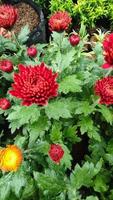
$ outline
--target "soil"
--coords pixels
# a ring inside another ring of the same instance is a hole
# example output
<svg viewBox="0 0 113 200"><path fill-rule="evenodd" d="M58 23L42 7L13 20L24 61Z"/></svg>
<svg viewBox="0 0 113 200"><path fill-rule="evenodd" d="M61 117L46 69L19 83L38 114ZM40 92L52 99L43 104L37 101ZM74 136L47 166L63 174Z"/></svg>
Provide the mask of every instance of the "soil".
<svg viewBox="0 0 113 200"><path fill-rule="evenodd" d="M11 29L11 31L12 31L16 34L20 32L22 27L24 27L27 23L31 32L32 31L36 28L39 23L40 20L38 15L36 11L28 4L23 2L19 3L13 6L18 9L18 18L14 25Z"/></svg>

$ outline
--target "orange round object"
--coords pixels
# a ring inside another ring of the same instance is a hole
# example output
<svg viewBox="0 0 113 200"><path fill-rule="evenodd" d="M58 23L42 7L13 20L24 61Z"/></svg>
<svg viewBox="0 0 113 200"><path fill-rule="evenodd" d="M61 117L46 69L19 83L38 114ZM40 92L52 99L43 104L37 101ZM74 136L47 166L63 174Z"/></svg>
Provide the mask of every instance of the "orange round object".
<svg viewBox="0 0 113 200"><path fill-rule="evenodd" d="M5 148L0 150L0 169L3 171L7 171L5 172L12 171L17 171L21 164L23 159L22 151L15 145L9 145Z"/></svg>

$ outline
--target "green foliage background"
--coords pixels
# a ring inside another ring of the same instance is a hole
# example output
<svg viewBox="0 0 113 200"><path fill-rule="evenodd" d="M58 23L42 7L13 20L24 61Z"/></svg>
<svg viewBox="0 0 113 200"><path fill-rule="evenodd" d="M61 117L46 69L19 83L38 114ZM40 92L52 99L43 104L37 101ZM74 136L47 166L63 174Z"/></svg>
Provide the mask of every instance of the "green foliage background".
<svg viewBox="0 0 113 200"><path fill-rule="evenodd" d="M49 15L54 12L60 10L64 10L68 11L73 18L76 25L82 22L88 27L95 27L98 20L103 19L106 24L106 19L108 19L109 22L110 20L111 29L113 26L113 1L111 0L77 0L77 4L76 2L75 4L73 0L52 0L48 1L42 0L35 0L35 2L41 5L46 11L47 15Z"/></svg>

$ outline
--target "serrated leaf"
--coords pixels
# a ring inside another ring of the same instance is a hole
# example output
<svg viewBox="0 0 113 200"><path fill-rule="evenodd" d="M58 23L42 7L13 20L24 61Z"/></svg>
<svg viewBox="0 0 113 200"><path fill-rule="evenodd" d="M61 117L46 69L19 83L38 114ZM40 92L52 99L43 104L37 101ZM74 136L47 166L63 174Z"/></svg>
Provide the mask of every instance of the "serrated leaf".
<svg viewBox="0 0 113 200"><path fill-rule="evenodd" d="M107 122L111 124L112 126L113 120L113 113L110 109L103 105L99 105L99 109L100 107L99 112L101 112L101 113Z"/></svg>
<svg viewBox="0 0 113 200"><path fill-rule="evenodd" d="M85 162L85 163L81 168L79 164L76 165L75 168L70 177L72 186L76 188L74 189L78 189L82 187L83 186L90 187L92 185L93 181L93 177L95 177L99 172L102 166L102 160L100 160L96 165L95 167L93 163Z"/></svg>
<svg viewBox="0 0 113 200"><path fill-rule="evenodd" d="M90 105L88 101L83 101L81 102L77 102L76 105L76 109L75 114L82 114L83 112L84 116L87 116L93 112L94 112L95 108L94 109L94 105Z"/></svg>
<svg viewBox="0 0 113 200"><path fill-rule="evenodd" d="M37 106L33 105L28 107L26 106L13 106L12 108L12 112L10 113L9 114L7 118L7 119L10 123L10 127L12 130L13 132L15 129L17 125L17 128L20 128L22 125L35 122L36 121L37 121L40 115L40 112Z"/></svg>
<svg viewBox="0 0 113 200"><path fill-rule="evenodd" d="M18 36L18 40L20 44L22 44L26 42L29 36L30 31L28 25L27 25L21 29L21 31Z"/></svg>
<svg viewBox="0 0 113 200"><path fill-rule="evenodd" d="M15 138L15 144L22 149L26 143L27 139L25 136L23 136L17 135Z"/></svg>
<svg viewBox="0 0 113 200"><path fill-rule="evenodd" d="M108 191L108 187L110 187L106 184L108 184L107 181L108 183L107 178L104 173L104 175L98 174L100 175L95 177L97 178L94 180L94 189L97 193L98 192L102 193Z"/></svg>
<svg viewBox="0 0 113 200"><path fill-rule="evenodd" d="M7 200L10 195L10 191L11 191L10 181L7 180L7 187L4 181L3 184L1 185L1 183L0 183L0 200ZM0 181L1 182L1 181Z"/></svg>
<svg viewBox="0 0 113 200"><path fill-rule="evenodd" d="M61 126L60 122L54 122L54 123L52 127L51 133L50 134L50 138L52 142L52 143L56 143L60 142L62 137Z"/></svg>
<svg viewBox="0 0 113 200"><path fill-rule="evenodd" d="M38 137L42 137L45 131L47 131L49 129L50 123L48 120L49 119L45 116L40 116L42 117L39 117L38 121L37 121L30 125L28 125L29 135L30 136L29 141L29 146L32 146L37 139Z"/></svg>
<svg viewBox="0 0 113 200"><path fill-rule="evenodd" d="M31 178L27 179L27 182L25 188L24 186L24 191L22 193L22 198L20 199L24 200L27 200L32 198L34 193L36 192L36 188L34 182L35 181Z"/></svg>
<svg viewBox="0 0 113 200"><path fill-rule="evenodd" d="M61 145L64 151L64 154L62 159L61 160L61 165L63 165L67 168L71 169L71 165L72 157L69 150L66 145L63 144Z"/></svg>
<svg viewBox="0 0 113 200"><path fill-rule="evenodd" d="M15 43L14 43L9 39L5 38L1 36L0 37L0 52L2 52L6 50L17 51L17 48Z"/></svg>
<svg viewBox="0 0 113 200"><path fill-rule="evenodd" d="M58 120L60 117L65 118L71 118L71 114L69 109L68 108L68 104L66 104L65 100L64 102L60 100L56 100L52 102L48 104L48 105L45 109L45 111L49 119L53 118L54 119Z"/></svg>
<svg viewBox="0 0 113 200"><path fill-rule="evenodd" d="M52 34L52 36L54 43L58 44L60 46L61 43L64 36L64 32L60 33L59 33L55 31L53 31Z"/></svg>
<svg viewBox="0 0 113 200"><path fill-rule="evenodd" d="M19 198L21 195L21 193L27 182L26 178L24 174L22 172L18 171L19 172L15 173L12 179L11 184L12 190L17 197Z"/></svg>
<svg viewBox="0 0 113 200"><path fill-rule="evenodd" d="M70 126L72 127L68 127L65 131L64 129L64 138L68 138L66 139L73 143L79 142L82 140L77 136L76 132L77 126Z"/></svg>
<svg viewBox="0 0 113 200"><path fill-rule="evenodd" d="M70 67L71 64L75 58L74 59L75 54L75 50L74 49L70 49L69 51L64 54L62 54L62 59L60 65L62 70L63 70ZM67 40L67 42L68 42L68 41Z"/></svg>
<svg viewBox="0 0 113 200"><path fill-rule="evenodd" d="M82 116L81 118L80 116L80 122L79 120L78 125L80 128L81 134L87 133L89 137L89 138L93 138L98 141L102 141L101 140L100 136L98 132L98 129L95 125L94 127L93 121L90 117L86 117Z"/></svg>
<svg viewBox="0 0 113 200"><path fill-rule="evenodd" d="M49 196L47 195L52 195L52 197L55 196L64 191L65 185L65 183L61 177L57 175L54 171L50 171L48 174L48 171L45 171L45 174L37 172L34 172L34 178L36 182L36 183L41 190L43 191L44 195Z"/></svg>
<svg viewBox="0 0 113 200"><path fill-rule="evenodd" d="M48 155L49 147L50 149L50 144L46 141L38 141L40 142L36 142L36 151L45 155Z"/></svg>
<svg viewBox="0 0 113 200"><path fill-rule="evenodd" d="M76 93L77 92L81 92L82 91L81 88L82 82L78 79L77 79L76 75L71 75L66 77L60 82L59 86L60 84L59 91L60 92L64 92L62 93L66 94L70 92Z"/></svg>

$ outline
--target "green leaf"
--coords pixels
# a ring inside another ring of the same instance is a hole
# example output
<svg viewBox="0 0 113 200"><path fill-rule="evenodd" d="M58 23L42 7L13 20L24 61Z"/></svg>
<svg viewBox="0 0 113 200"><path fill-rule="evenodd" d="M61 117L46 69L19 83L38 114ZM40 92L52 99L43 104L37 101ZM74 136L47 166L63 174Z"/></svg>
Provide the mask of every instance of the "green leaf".
<svg viewBox="0 0 113 200"><path fill-rule="evenodd" d="M17 197L19 198L21 195L23 188L23 186L24 188L27 182L26 178L25 177L25 176L21 170L16 173L14 175L12 179L11 184L12 190Z"/></svg>
<svg viewBox="0 0 113 200"><path fill-rule="evenodd" d="M10 128L12 129L12 133L15 129L17 125L17 129L21 127L21 126L29 123L33 123L33 122L37 121L40 115L40 112L37 106L35 105L33 105L28 107L26 106L13 106L12 108L12 112L8 115L7 119L10 123Z"/></svg>
<svg viewBox="0 0 113 200"><path fill-rule="evenodd" d="M71 169L71 165L72 157L69 150L66 145L62 144L61 145L64 151L63 159L62 157L61 161L61 165L63 165L67 168Z"/></svg>
<svg viewBox="0 0 113 200"><path fill-rule="evenodd" d="M11 189L10 182L9 180L6 180L7 182L5 182L5 177L4 179L2 178L1 177L0 184L0 200L8 200L8 197L9 199ZM3 179L3 183L2 181ZM7 183L7 185L5 184ZM7 177L8 177L8 176L7 175Z"/></svg>
<svg viewBox="0 0 113 200"><path fill-rule="evenodd" d="M73 127L69 127L65 130L64 131L64 138L68 138L66 139L73 143L79 142L82 140L77 136L76 132L77 126L71 126Z"/></svg>
<svg viewBox="0 0 113 200"><path fill-rule="evenodd" d="M92 185L93 181L92 179L98 174L102 166L102 160L100 160L96 165L95 167L93 163L85 162L85 163L81 168L79 164L76 165L75 168L70 177L71 181L71 183L75 189L78 189L82 187L83 186L90 187Z"/></svg>
<svg viewBox="0 0 113 200"><path fill-rule="evenodd" d="M109 186L106 184L108 184L107 181L108 183L107 178L105 174L98 174L100 175L95 177L97 178L94 180L94 189L97 193L98 192L102 193L108 191Z"/></svg>
<svg viewBox="0 0 113 200"><path fill-rule="evenodd" d="M98 197L94 196L90 196L85 199L87 200L99 200Z"/></svg>
<svg viewBox="0 0 113 200"><path fill-rule="evenodd" d="M27 138L24 136L17 135L15 138L15 143L18 147L23 148L25 145L27 141Z"/></svg>
<svg viewBox="0 0 113 200"><path fill-rule="evenodd" d="M74 49L70 49L70 51L68 47L68 51L60 56L62 56L61 59L62 57L60 64L60 66L59 67L63 70L70 67L71 63L73 62L75 58L74 59L75 54L75 50ZM67 40L67 42L68 42L68 41ZM77 83L76 82L76 84L77 84ZM80 86L79 85L79 87L80 87Z"/></svg>
<svg viewBox="0 0 113 200"><path fill-rule="evenodd" d="M101 112L101 113L107 122L111 124L112 126L113 120L113 114L112 110L111 110L107 107L103 105L99 105L99 109L100 107L99 112Z"/></svg>
<svg viewBox="0 0 113 200"><path fill-rule="evenodd" d="M21 29L21 31L18 36L18 40L20 44L22 44L26 42L29 36L30 31L28 27L28 25L25 26L25 27Z"/></svg>
<svg viewBox="0 0 113 200"><path fill-rule="evenodd" d="M74 188L69 185L71 184L67 185L68 191L68 200L81 200L81 195L78 193L80 192L76 190L74 186Z"/></svg>
<svg viewBox="0 0 113 200"><path fill-rule="evenodd" d="M40 142L36 142L36 146L35 151L36 151L45 155L48 155L49 147L50 149L50 144L46 141L38 141Z"/></svg>
<svg viewBox="0 0 113 200"><path fill-rule="evenodd" d="M50 134L50 138L53 143L55 143L60 142L62 137L61 126L60 122L54 122L54 123L52 127L51 133Z"/></svg>
<svg viewBox="0 0 113 200"><path fill-rule="evenodd" d="M69 108L68 110L68 105L64 100L64 102L60 100L56 100L54 101L49 103L47 107L46 106L45 111L49 119L53 118L54 119L58 120L60 117L65 118L71 118L71 114Z"/></svg>
<svg viewBox="0 0 113 200"><path fill-rule="evenodd" d="M44 132L48 130L50 125L50 121L47 120L49 119L45 116L40 116L38 120L39 121L37 121L32 124L28 125L29 135L30 136L29 141L29 146L32 146L37 139L39 137L43 137L43 134L46 133Z"/></svg>
<svg viewBox="0 0 113 200"><path fill-rule="evenodd" d="M9 39L3 38L5 37L0 36L0 52L2 52L6 50L17 51L17 48L15 43L14 43Z"/></svg>
<svg viewBox="0 0 113 200"><path fill-rule="evenodd" d="M77 79L76 75L72 75L65 77L60 83L59 93L60 92L64 92L62 93L66 94L70 92L74 92L73 93L77 92L81 92L82 91L81 88L82 82L78 79Z"/></svg>
<svg viewBox="0 0 113 200"><path fill-rule="evenodd" d="M36 186L35 188L34 180L32 178L28 178L27 181L25 188L24 186L24 191L22 193L22 198L20 199L25 200L32 199L33 195L36 191Z"/></svg>
<svg viewBox="0 0 113 200"><path fill-rule="evenodd" d="M94 105L90 105L88 101L80 101L82 102L77 102L76 105L76 109L75 114L82 114L83 112L84 116L88 116L90 114L95 111L95 109Z"/></svg>
<svg viewBox="0 0 113 200"><path fill-rule="evenodd" d="M89 117L82 116L81 118L80 116L80 121L78 122L78 126L80 126L81 135L82 134L87 133L89 137L89 138L93 138L98 141L102 141L101 140L100 136L98 132L98 128L97 127L93 125L93 120Z"/></svg>
<svg viewBox="0 0 113 200"><path fill-rule="evenodd" d="M37 172L34 172L34 178L36 182L36 183L38 186L42 191L44 195L49 196L47 195L52 195L52 197L55 196L64 191L65 187L65 181L64 183L63 177L59 176L53 171L47 171L46 169L45 174Z"/></svg>

